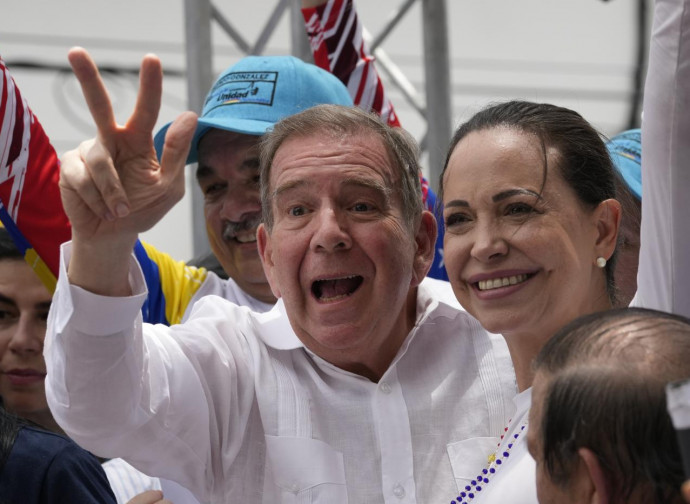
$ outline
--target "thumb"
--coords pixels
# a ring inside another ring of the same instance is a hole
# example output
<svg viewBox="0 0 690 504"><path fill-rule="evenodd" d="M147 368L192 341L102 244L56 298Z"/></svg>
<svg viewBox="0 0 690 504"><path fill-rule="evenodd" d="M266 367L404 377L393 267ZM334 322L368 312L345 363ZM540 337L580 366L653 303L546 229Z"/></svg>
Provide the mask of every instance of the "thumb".
<svg viewBox="0 0 690 504"><path fill-rule="evenodd" d="M161 157L161 169L169 175L173 176L179 172L183 171L189 151L191 146L191 142L195 132L197 123L197 116L192 112L185 112L178 116L171 125L166 133L165 140Z"/></svg>

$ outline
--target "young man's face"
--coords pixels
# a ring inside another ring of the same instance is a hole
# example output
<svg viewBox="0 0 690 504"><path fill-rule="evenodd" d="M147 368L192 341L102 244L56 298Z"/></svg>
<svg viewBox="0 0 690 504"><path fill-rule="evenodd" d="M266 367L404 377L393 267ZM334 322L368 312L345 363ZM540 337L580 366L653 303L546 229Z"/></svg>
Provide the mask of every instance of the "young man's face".
<svg viewBox="0 0 690 504"><path fill-rule="evenodd" d="M203 136L199 144L199 160L196 178L204 195L204 209L207 231L211 248L226 273L247 293L264 302L275 301L265 277L256 245L256 230L261 218L261 207L259 185L258 137L214 129Z"/></svg>

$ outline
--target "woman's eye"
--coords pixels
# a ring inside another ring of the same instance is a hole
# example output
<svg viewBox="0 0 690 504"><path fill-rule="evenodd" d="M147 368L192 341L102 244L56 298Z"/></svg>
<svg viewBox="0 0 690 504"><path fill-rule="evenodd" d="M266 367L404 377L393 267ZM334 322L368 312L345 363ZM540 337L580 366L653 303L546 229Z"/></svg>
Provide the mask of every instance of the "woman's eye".
<svg viewBox="0 0 690 504"><path fill-rule="evenodd" d="M522 215L530 213L534 210L532 206L524 203L515 203L517 204L512 204L507 207L506 212L507 215Z"/></svg>
<svg viewBox="0 0 690 504"><path fill-rule="evenodd" d="M469 217L467 215L460 213L449 214L445 219L445 226L450 227L456 225L460 225L465 223L469 221Z"/></svg>
<svg viewBox="0 0 690 504"><path fill-rule="evenodd" d="M305 208L301 206L295 206L297 207L293 207L288 210L288 214L291 216L295 216L296 217L304 215L306 212Z"/></svg>

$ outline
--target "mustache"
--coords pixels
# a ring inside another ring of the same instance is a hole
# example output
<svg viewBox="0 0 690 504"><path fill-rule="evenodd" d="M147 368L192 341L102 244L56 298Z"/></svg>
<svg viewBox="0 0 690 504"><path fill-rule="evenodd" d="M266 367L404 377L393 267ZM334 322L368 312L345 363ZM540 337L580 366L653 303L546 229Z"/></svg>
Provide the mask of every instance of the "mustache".
<svg viewBox="0 0 690 504"><path fill-rule="evenodd" d="M227 240L236 238L237 234L245 231L249 231L253 230L261 223L262 217L260 212L251 214L244 218L239 222L229 221L225 221L223 227L223 234L222 232L223 239Z"/></svg>

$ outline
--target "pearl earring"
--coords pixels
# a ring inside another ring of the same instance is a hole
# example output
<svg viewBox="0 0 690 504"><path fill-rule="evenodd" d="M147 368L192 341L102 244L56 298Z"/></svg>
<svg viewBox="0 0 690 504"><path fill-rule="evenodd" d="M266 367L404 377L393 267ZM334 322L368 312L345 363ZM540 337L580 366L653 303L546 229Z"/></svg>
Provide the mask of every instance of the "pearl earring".
<svg viewBox="0 0 690 504"><path fill-rule="evenodd" d="M596 259L596 264L599 268L603 268L606 266L607 262L607 261L603 256L602 258L601 256Z"/></svg>

